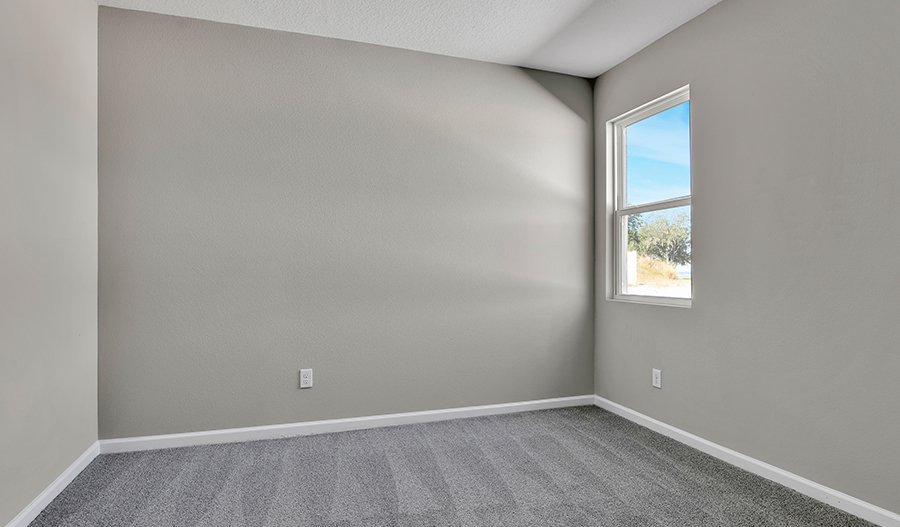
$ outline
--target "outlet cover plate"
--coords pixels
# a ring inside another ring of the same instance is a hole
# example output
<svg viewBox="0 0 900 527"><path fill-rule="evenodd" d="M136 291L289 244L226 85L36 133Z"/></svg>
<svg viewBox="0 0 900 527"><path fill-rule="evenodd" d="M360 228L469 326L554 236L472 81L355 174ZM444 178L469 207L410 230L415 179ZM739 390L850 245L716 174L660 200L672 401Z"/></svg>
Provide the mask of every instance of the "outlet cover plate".
<svg viewBox="0 0 900 527"><path fill-rule="evenodd" d="M652 385L653 387L661 389L661 370L657 369L652 369Z"/></svg>
<svg viewBox="0 0 900 527"><path fill-rule="evenodd" d="M300 369L300 388L311 388L313 385L313 369Z"/></svg>

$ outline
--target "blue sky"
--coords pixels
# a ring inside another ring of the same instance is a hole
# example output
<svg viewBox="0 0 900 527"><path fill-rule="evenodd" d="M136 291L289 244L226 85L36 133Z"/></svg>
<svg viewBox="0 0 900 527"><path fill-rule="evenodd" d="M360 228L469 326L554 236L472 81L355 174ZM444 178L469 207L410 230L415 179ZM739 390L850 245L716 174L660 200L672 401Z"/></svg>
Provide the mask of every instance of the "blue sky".
<svg viewBox="0 0 900 527"><path fill-rule="evenodd" d="M626 202L632 206L684 196L691 194L690 179L690 115L689 101L626 127L626 171L627 177Z"/></svg>

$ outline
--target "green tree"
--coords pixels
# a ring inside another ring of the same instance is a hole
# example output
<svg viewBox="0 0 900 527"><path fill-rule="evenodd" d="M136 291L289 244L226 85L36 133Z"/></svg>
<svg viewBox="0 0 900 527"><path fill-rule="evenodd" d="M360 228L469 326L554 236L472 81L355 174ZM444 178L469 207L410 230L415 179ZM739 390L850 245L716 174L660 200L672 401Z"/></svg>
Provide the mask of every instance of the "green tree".
<svg viewBox="0 0 900 527"><path fill-rule="evenodd" d="M628 232L628 251L640 251L642 238L641 235L641 229L643 228L644 222L640 214L633 214L628 216L627 224Z"/></svg>
<svg viewBox="0 0 900 527"><path fill-rule="evenodd" d="M670 216L666 214L659 214L641 227L639 236L640 242L639 252L676 265L683 265L691 263L691 238L690 217L687 212L681 212Z"/></svg>

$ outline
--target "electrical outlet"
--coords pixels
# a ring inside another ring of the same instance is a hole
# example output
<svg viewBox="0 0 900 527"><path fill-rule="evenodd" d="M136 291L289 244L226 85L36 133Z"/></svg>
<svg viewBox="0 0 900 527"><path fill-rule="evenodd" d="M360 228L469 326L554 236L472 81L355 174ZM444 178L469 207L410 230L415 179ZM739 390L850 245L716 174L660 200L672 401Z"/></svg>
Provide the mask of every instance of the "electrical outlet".
<svg viewBox="0 0 900 527"><path fill-rule="evenodd" d="M300 369L300 388L311 388L313 385L313 369Z"/></svg>
<svg viewBox="0 0 900 527"><path fill-rule="evenodd" d="M653 387L661 389L661 370L657 369L653 369L652 372L652 385Z"/></svg>

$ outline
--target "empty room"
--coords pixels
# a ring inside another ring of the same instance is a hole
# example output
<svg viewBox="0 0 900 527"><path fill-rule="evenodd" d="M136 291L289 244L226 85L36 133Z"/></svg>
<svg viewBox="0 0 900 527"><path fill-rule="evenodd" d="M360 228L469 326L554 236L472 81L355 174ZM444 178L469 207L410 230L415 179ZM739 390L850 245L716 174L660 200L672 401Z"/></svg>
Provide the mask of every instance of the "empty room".
<svg viewBox="0 0 900 527"><path fill-rule="evenodd" d="M900 115L900 3L895 0L455 0L299 1L9 0L0 11L0 525L25 526L887 526L900 525L900 273Z"/></svg>

